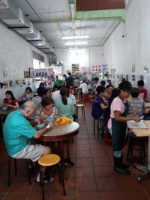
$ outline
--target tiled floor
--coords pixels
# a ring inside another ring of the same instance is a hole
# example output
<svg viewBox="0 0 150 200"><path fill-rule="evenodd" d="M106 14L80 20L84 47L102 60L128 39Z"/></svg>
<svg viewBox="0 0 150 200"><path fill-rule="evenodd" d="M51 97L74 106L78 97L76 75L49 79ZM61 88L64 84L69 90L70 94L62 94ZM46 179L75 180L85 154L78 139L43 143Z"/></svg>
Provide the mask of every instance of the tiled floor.
<svg viewBox="0 0 150 200"><path fill-rule="evenodd" d="M86 106L86 120L83 119L81 115L79 118L80 128L80 132L75 140L74 144L71 144L71 155L72 159L75 163L75 167L71 167L66 169L69 178L65 180L67 195L63 197L61 185L59 183L57 176L55 182L51 184L46 184L45 190L46 196L46 200L113 200L146 200L150 199L150 178L143 181L140 185L137 181L137 175L141 172L131 167L132 175L130 176L123 176L118 174L113 171L113 163L112 150L111 145L107 145L102 141L97 140L93 135L93 122L91 116L90 106L88 103ZM7 155L5 151L0 154L0 199L7 200L42 200L41 196L40 189L39 185L33 181L32 185L29 185L27 180L26 173L26 169L23 161L19 161L18 164L19 165L18 174L15 178L13 175L13 182L10 188L7 187ZM126 155L126 147L124 153Z"/></svg>

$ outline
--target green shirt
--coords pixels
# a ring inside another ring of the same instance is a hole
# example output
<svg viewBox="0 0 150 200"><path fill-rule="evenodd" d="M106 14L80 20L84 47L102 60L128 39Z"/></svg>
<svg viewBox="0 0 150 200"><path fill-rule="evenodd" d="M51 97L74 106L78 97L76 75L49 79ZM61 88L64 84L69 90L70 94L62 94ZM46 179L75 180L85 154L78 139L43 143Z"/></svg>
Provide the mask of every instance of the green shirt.
<svg viewBox="0 0 150 200"><path fill-rule="evenodd" d="M12 156L22 151L28 144L31 138L36 134L36 130L32 127L29 121L28 121L20 110L16 110L16 111L10 113L6 119L4 126L3 133L4 137L4 141L9 155Z"/></svg>
<svg viewBox="0 0 150 200"><path fill-rule="evenodd" d="M64 105L62 101L62 98L61 98L57 100L55 104L55 106L58 110L60 116L65 116L73 120L73 115L75 114L75 110L74 105L71 99L67 98L67 105Z"/></svg>
<svg viewBox="0 0 150 200"><path fill-rule="evenodd" d="M54 86L56 86L60 87L62 85L62 81L58 79L58 80L55 81Z"/></svg>

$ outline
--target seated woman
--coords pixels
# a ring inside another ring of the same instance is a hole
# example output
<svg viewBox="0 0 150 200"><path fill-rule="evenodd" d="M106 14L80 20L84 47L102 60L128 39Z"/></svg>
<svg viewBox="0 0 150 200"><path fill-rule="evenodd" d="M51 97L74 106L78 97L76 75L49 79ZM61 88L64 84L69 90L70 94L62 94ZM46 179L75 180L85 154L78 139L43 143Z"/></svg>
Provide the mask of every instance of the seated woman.
<svg viewBox="0 0 150 200"><path fill-rule="evenodd" d="M65 116L73 120L73 116L75 113L75 108L73 102L70 98L67 98L68 92L67 88L61 88L60 92L61 98L56 101L55 105L58 110L60 116Z"/></svg>
<svg viewBox="0 0 150 200"><path fill-rule="evenodd" d="M25 101L30 100L34 97L34 94L31 88L29 87L27 87L24 94L21 98L25 100Z"/></svg>
<svg viewBox="0 0 150 200"><path fill-rule="evenodd" d="M112 94L112 92L114 88L112 85L108 85L106 88L106 91L104 97L107 102L110 98Z"/></svg>
<svg viewBox="0 0 150 200"><path fill-rule="evenodd" d="M53 99L47 96L46 96L44 97L43 97L41 102L41 106L40 110L37 111L35 118L39 120L39 122L45 122L43 123L50 122L54 122L58 116L58 110L54 107L54 103Z"/></svg>
<svg viewBox="0 0 150 200"><path fill-rule="evenodd" d="M104 100L105 88L103 86L99 86L96 88L97 94L97 95L95 99L94 100L92 107L92 116L96 119L100 119L104 114L104 112L107 107L107 105L106 105Z"/></svg>
<svg viewBox="0 0 150 200"><path fill-rule="evenodd" d="M140 95L139 94L140 92L138 88L133 88L133 89L131 93L131 97L133 97L128 100L127 101L128 111L127 116L130 117L141 117L144 112L144 100L138 96Z"/></svg>
<svg viewBox="0 0 150 200"><path fill-rule="evenodd" d="M3 105L7 107L14 108L19 108L18 100L15 98L12 92L13 91L6 91L5 95L6 97L3 101Z"/></svg>

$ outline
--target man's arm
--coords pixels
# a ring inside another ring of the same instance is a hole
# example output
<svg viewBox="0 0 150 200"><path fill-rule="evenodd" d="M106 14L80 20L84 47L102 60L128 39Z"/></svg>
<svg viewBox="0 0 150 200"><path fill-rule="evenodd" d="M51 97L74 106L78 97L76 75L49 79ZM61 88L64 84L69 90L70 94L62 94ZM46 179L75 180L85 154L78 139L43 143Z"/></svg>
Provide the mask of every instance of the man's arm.
<svg viewBox="0 0 150 200"><path fill-rule="evenodd" d="M35 139L37 139L41 137L44 133L52 127L52 126L53 125L49 124L44 128L43 128L38 131L37 132L34 136Z"/></svg>

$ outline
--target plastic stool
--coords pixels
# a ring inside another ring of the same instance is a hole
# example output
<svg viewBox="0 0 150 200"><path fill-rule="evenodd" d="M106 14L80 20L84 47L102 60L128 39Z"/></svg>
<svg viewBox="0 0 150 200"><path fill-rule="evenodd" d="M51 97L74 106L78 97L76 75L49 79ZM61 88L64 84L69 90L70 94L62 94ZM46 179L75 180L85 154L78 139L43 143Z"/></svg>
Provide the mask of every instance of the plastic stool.
<svg viewBox="0 0 150 200"><path fill-rule="evenodd" d="M60 162L61 160L60 156L59 156L55 154L48 154L43 156L38 160L38 164L41 166L40 173L40 183L42 191L42 199L45 200L44 184L44 179L43 181L44 175L42 168L43 167L52 167L57 165L58 166L58 170L59 180L62 184L64 196L66 194L65 187L64 178L62 166Z"/></svg>

